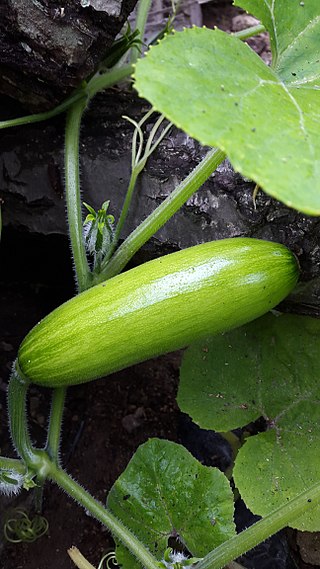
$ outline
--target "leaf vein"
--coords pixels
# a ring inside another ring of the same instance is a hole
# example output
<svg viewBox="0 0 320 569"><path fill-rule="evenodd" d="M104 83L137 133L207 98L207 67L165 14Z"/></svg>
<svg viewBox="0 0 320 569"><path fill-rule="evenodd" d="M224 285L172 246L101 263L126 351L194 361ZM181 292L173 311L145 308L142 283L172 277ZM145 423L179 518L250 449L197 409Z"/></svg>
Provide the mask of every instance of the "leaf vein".
<svg viewBox="0 0 320 569"><path fill-rule="evenodd" d="M275 0L272 0L272 2L271 7L267 0L263 0L264 3L267 9L270 13L272 23L273 27L273 36L275 44L276 59L277 59L279 50L278 41L278 36L276 24L275 11ZM273 65L275 65L275 62L273 62Z"/></svg>
<svg viewBox="0 0 320 569"><path fill-rule="evenodd" d="M282 52L282 54L290 50L301 38L305 33L311 29L312 29L317 26L316 25L320 23L320 16L316 16L313 20L310 20L309 24L298 33L294 38L291 43L287 45L286 49Z"/></svg>
<svg viewBox="0 0 320 569"><path fill-rule="evenodd" d="M300 129L304 136L306 142L308 146L313 165L314 173L315 175L315 162L316 158L315 151L314 147L310 139L310 136L305 124L304 118L304 114L299 104L294 96L287 87L283 81L279 84L281 84L288 97L297 110L299 117L299 121Z"/></svg>

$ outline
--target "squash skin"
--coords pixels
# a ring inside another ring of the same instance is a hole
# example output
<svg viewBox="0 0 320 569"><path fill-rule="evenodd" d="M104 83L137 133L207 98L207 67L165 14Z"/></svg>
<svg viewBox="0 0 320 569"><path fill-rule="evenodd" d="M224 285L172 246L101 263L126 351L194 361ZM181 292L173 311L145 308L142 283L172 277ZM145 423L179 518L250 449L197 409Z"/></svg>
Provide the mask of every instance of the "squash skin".
<svg viewBox="0 0 320 569"><path fill-rule="evenodd" d="M56 309L36 325L24 339L19 349L16 368L22 380L49 387L66 386L93 380L145 360L186 346L196 340L211 334L217 334L242 325L262 315L274 307L288 295L297 283L299 270L295 256L284 245L248 238L234 238L202 244L156 259L123 273L80 294Z"/></svg>

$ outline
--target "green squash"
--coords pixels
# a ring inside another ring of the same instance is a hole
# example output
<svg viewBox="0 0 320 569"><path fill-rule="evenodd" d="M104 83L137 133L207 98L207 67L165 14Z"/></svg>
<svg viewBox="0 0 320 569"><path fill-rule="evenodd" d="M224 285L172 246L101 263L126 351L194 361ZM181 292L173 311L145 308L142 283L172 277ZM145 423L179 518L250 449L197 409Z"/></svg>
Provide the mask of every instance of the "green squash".
<svg viewBox="0 0 320 569"><path fill-rule="evenodd" d="M21 378L43 386L53 387L70 385L93 380L147 359L184 347L202 337L223 332L242 325L262 315L274 307L288 295L297 282L299 271L295 257L287 248L279 244L247 238L236 238L206 243L153 260L117 276L78 295L55 310L34 327L23 341L19 349L16 367Z"/></svg>

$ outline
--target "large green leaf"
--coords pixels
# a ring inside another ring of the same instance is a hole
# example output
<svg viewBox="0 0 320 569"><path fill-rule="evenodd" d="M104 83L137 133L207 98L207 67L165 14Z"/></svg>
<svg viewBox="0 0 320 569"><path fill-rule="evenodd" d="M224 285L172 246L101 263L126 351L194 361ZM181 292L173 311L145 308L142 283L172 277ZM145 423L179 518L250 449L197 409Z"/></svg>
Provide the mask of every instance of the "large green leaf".
<svg viewBox="0 0 320 569"><path fill-rule="evenodd" d="M204 343L199 343L187 349L183 362L178 397L179 407L203 428L225 431L244 425L260 417L266 419L267 431L249 438L238 454L234 470L234 479L243 499L253 512L263 516L315 483L320 475L320 320L299 316L288 315L276 316L270 314L232 332L209 339ZM320 511L318 509L292 523L292 527L312 531L320 531Z"/></svg>
<svg viewBox="0 0 320 569"><path fill-rule="evenodd" d="M117 480L108 496L108 507L140 539L160 561L163 557L170 537L180 540L193 555L201 557L218 545L233 536L235 532L233 520L233 495L227 478L217 469L203 466L182 446L165 440L151 439L138 449L126 469ZM117 559L124 569L140 569L140 565L122 545L117 547Z"/></svg>
<svg viewBox="0 0 320 569"><path fill-rule="evenodd" d="M256 182L268 193L291 206L308 214L320 214L320 138L318 134L320 119L319 93L320 85L320 6L318 0L306 0L303 8L297 0L241 0L240 4L263 18L273 37L274 68L270 68L245 44L235 37L216 30L193 28L170 35L149 50L147 56L138 62L135 73L136 87L140 95L149 100L155 108L165 114L171 121L204 144L219 147L227 153L235 169Z"/></svg>

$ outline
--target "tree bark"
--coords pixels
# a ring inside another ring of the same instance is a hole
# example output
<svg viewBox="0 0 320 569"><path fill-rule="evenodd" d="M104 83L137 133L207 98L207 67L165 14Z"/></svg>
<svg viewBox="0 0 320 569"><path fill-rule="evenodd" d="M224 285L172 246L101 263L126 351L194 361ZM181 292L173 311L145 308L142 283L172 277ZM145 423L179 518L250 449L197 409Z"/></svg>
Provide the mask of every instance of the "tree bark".
<svg viewBox="0 0 320 569"><path fill-rule="evenodd" d="M0 92L20 101L27 108L34 111L46 110L55 106L86 78L92 74L124 24L128 16L138 0L73 0L3 0L0 4Z"/></svg>

